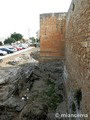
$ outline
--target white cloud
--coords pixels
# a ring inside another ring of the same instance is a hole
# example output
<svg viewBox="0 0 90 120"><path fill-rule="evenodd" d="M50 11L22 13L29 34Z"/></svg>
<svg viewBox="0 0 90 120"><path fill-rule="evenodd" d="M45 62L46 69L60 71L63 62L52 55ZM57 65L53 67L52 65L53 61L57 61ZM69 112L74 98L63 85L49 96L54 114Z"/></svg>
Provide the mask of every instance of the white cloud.
<svg viewBox="0 0 90 120"><path fill-rule="evenodd" d="M71 1L72 0L0 0L0 37L4 37L10 35L10 33L17 32L21 33L26 36L28 35L28 28L30 28L31 34L31 36L35 35L36 32L39 28L39 14L45 13L58 12L66 12L68 9L70 5Z"/></svg>

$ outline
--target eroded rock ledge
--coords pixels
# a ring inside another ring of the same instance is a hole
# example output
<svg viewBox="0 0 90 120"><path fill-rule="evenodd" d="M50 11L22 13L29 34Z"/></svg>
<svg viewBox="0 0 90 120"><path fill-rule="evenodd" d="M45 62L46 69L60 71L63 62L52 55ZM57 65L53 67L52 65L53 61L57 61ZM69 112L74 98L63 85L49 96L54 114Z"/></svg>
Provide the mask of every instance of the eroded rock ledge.
<svg viewBox="0 0 90 120"><path fill-rule="evenodd" d="M7 68L1 68L0 73L0 120L55 120L55 113L58 112L65 112L66 110L65 93L65 89L63 81L63 62L61 61L57 61L55 62L41 63L33 64L30 63L19 66Z"/></svg>

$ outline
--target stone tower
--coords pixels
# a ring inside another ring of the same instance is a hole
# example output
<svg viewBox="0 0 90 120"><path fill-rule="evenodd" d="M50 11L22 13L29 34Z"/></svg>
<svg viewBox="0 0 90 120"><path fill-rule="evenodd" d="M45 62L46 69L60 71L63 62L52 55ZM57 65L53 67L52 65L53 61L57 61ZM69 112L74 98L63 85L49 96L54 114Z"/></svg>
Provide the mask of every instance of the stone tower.
<svg viewBox="0 0 90 120"><path fill-rule="evenodd" d="M41 14L40 17L40 51L41 51L40 55L46 57L50 57L52 58L57 57L64 56L64 38L65 34L66 18L66 13L50 13L48 14Z"/></svg>

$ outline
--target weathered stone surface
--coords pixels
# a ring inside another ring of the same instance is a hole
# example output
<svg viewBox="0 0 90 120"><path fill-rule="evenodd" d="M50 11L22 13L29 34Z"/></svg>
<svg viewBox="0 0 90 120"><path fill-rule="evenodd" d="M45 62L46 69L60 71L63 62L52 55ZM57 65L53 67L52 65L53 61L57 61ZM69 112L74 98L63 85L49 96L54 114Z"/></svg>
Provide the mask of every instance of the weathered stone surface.
<svg viewBox="0 0 90 120"><path fill-rule="evenodd" d="M21 112L20 116L20 120L49 120L47 119L48 107L47 106L38 101L39 102L35 101L34 102L26 106L22 112Z"/></svg>
<svg viewBox="0 0 90 120"><path fill-rule="evenodd" d="M11 96L8 100L6 100L3 104L4 107L12 109L12 111L18 111L18 112L22 110L26 104L26 101L23 101L19 98L14 97L16 96Z"/></svg>
<svg viewBox="0 0 90 120"><path fill-rule="evenodd" d="M48 14L41 14L40 17L40 56L43 56L48 57L53 56L51 59L55 58L54 57L63 56L64 54L64 39L66 20L66 13L50 13Z"/></svg>
<svg viewBox="0 0 90 120"><path fill-rule="evenodd" d="M19 68L13 68L15 69L11 68L5 68L7 69L1 68L0 71L0 84L5 84L9 82L12 82L14 77L14 80L17 76L15 75L19 73L18 72Z"/></svg>
<svg viewBox="0 0 90 120"><path fill-rule="evenodd" d="M17 65L19 63L15 61L9 61L8 64L13 65Z"/></svg>
<svg viewBox="0 0 90 120"><path fill-rule="evenodd" d="M90 118L90 105L89 101L90 97L90 62L90 45L89 47L90 41L90 0L72 0L72 2L67 15L66 22L66 37L65 42L66 40L65 48L65 52L66 64L67 71L65 74L67 78L66 81L67 91L69 102L73 95L73 91L78 90L76 89L81 89L82 93L81 110L82 113L86 113L89 114L89 118L86 119L89 120Z"/></svg>
<svg viewBox="0 0 90 120"><path fill-rule="evenodd" d="M63 83L63 62L59 62L55 61L57 62L43 63L36 64L30 65L32 64L27 64L16 67L11 68L7 70L7 78L6 79L4 83L1 83L0 88L0 114L1 120L13 120L11 119L18 120L52 120L50 116L48 113L50 110L51 102L53 105L54 109L56 108L59 102L63 102L65 100L64 97L65 97L63 89L64 86L62 85ZM6 70L5 68L3 71L3 74ZM1 77L4 79L5 79L3 76ZM54 102L53 100L55 99L56 101ZM55 114L55 110L54 113L52 114ZM60 66L60 67L58 66L59 64ZM52 75L53 73L54 75L54 76ZM61 87L61 88L58 87L62 86ZM53 92L51 91L52 89L53 91ZM13 76L14 74L14 78ZM60 96L60 100L59 98ZM54 104L55 102L55 106ZM59 74L61 75L58 75Z"/></svg>

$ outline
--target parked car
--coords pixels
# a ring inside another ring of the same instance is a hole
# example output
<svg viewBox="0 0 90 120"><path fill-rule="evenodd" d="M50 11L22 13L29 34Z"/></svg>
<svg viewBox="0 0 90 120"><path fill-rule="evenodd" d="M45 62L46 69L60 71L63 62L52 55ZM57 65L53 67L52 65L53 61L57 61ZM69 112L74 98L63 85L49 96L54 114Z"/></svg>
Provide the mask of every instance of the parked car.
<svg viewBox="0 0 90 120"><path fill-rule="evenodd" d="M15 49L16 47L17 51L19 51L23 49L22 47L16 46Z"/></svg>
<svg viewBox="0 0 90 120"><path fill-rule="evenodd" d="M17 50L17 49L13 47L10 47L8 48L14 52L18 51Z"/></svg>
<svg viewBox="0 0 90 120"><path fill-rule="evenodd" d="M22 49L22 47L20 47L17 45L13 45L12 47L17 51L23 50Z"/></svg>
<svg viewBox="0 0 90 120"><path fill-rule="evenodd" d="M18 45L20 48L21 46L23 50L24 49L28 48L28 44L23 43Z"/></svg>
<svg viewBox="0 0 90 120"><path fill-rule="evenodd" d="M5 51L9 54L14 52L15 51L8 49L10 48L0 48L0 50Z"/></svg>
<svg viewBox="0 0 90 120"><path fill-rule="evenodd" d="M6 55L8 53L5 51L0 50L0 56Z"/></svg>

